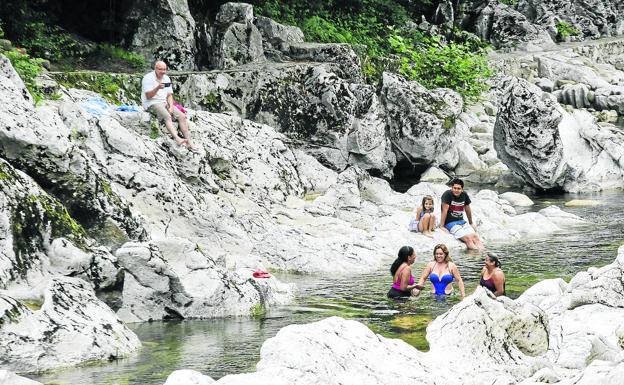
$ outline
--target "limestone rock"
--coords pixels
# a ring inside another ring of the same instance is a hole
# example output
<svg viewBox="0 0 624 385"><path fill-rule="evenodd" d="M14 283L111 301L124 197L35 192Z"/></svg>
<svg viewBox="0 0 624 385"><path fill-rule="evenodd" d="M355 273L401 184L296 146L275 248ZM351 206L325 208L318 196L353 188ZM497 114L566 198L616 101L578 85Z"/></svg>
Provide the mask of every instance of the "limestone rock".
<svg viewBox="0 0 624 385"><path fill-rule="evenodd" d="M508 5L499 3L500 2L492 1L480 11L475 25L476 33L481 39L491 41L495 48L515 48L519 46L531 50L533 46L544 47L554 45L553 41L544 28L530 22L524 15Z"/></svg>
<svg viewBox="0 0 624 385"><path fill-rule="evenodd" d="M423 173L420 179L421 182L445 182L449 180L449 176L441 170L435 167L431 167L424 172L426 173Z"/></svg>
<svg viewBox="0 0 624 385"><path fill-rule="evenodd" d="M307 325L291 325L281 329L275 337L267 340L261 350L261 359L257 366L257 372L252 373L227 376L219 380L215 384L247 384L252 383L260 385L277 384L319 384L352 384L415 383L432 385L436 382L454 383L446 373L440 373L434 378L431 373L421 362L424 355L401 340L390 340L375 334L358 322L332 317ZM402 357L398 360L387 360L388 357ZM385 365L378 365L384 359Z"/></svg>
<svg viewBox="0 0 624 385"><path fill-rule="evenodd" d="M139 348L140 343L136 335L125 326L104 303L100 301L87 283L78 278L52 278L44 293L43 303L40 310L31 310L15 299L0 294L1 311L0 338L3 342L0 348L0 362L4 368L16 371L41 371L63 366L73 365L90 360L99 360L123 357Z"/></svg>
<svg viewBox="0 0 624 385"><path fill-rule="evenodd" d="M532 206L534 203L530 198L523 194L514 192L505 192L507 193L500 194L500 198L504 199L514 206L521 206L525 207L528 206Z"/></svg>
<svg viewBox="0 0 624 385"><path fill-rule="evenodd" d="M259 30L253 23L253 8L250 4L230 2L222 5L216 18L216 31L213 52L211 53L213 65L219 69L226 69L249 63L266 61L262 43L262 36Z"/></svg>
<svg viewBox="0 0 624 385"><path fill-rule="evenodd" d="M574 0L569 1L555 0L544 3L538 0L527 0L518 3L517 9L532 21L543 25L554 24L554 20L563 21L578 31L579 35L594 38L612 36L622 34L617 30L619 24L613 20L620 20L624 11L616 0L586 0L588 1Z"/></svg>
<svg viewBox="0 0 624 385"><path fill-rule="evenodd" d="M213 384L214 380L208 376L203 375L197 371L186 369L182 370L177 370L173 372L168 376L166 381L164 385L204 385Z"/></svg>
<svg viewBox="0 0 624 385"><path fill-rule="evenodd" d="M624 136L598 125L592 115L584 111L575 111L571 114L565 111L538 88L520 79L507 79L501 102L501 109L496 122L494 136L494 145L502 161L534 187L543 189L562 188L567 191L596 190L621 187L624 183L622 160L624 153Z"/></svg>
<svg viewBox="0 0 624 385"><path fill-rule="evenodd" d="M133 52L138 52L144 55L148 63L152 62L157 59L164 60L172 70L193 70L195 66L194 58L197 53L195 41L195 21L192 16L187 0L176 0L172 1L160 0L153 2L144 0L134 1L126 19L127 30L125 36L128 36L128 42Z"/></svg>
<svg viewBox="0 0 624 385"><path fill-rule="evenodd" d="M169 239L152 245L129 243L116 251L120 261L126 270L123 293L123 306L118 312L121 319L130 322L176 318L205 318L222 317L228 315L250 315L254 307L258 305L267 308L275 304L283 304L292 300L292 288L288 285L281 284L275 278L263 279L252 278L251 269L234 274L229 274L208 258L191 243Z"/></svg>
<svg viewBox="0 0 624 385"><path fill-rule="evenodd" d="M22 80L12 66L10 61L7 57L0 53L0 75L10 80L19 92L23 98L31 102L33 101L32 97L26 87Z"/></svg>
<svg viewBox="0 0 624 385"><path fill-rule="evenodd" d="M22 292L27 292L26 287L34 288L43 280L55 275L78 276L93 283L96 288L111 287L117 283L118 269L116 260L105 247L96 247L93 240L89 238L85 231L67 212L64 206L56 199L45 192L27 175L17 170L4 160L0 159L0 235L3 240L0 250L0 288L20 287Z"/></svg>
<svg viewBox="0 0 624 385"><path fill-rule="evenodd" d="M548 98L542 98L541 90L523 80L514 78L506 80L499 111L494 130L494 146L501 160L512 170L532 185L544 189L554 188L562 185L565 177L566 165L563 161L563 149L558 127L563 115L555 108L555 102Z"/></svg>
<svg viewBox="0 0 624 385"><path fill-rule="evenodd" d="M263 42L270 44L270 46L285 52L289 51L291 43L302 43L304 40L303 32L298 27L280 24L269 18L261 16L257 16L254 21L254 23L259 30L263 38Z"/></svg>
<svg viewBox="0 0 624 385"><path fill-rule="evenodd" d="M19 376L9 371L5 370L0 370L0 385L42 385L41 383L34 381L24 377Z"/></svg>
<svg viewBox="0 0 624 385"><path fill-rule="evenodd" d="M439 156L447 151L453 145L455 138L455 121L461 112L463 103L461 97L453 91L445 89L427 90L415 81L407 81L396 75L384 72L381 94L382 102L385 107L390 140L399 150L398 155L417 163L432 164Z"/></svg>

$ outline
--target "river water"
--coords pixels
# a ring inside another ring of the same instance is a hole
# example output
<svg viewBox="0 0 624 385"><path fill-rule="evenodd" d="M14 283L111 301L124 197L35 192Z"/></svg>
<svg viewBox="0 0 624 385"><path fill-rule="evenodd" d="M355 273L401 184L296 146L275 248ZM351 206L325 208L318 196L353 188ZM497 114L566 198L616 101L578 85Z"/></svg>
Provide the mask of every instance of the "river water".
<svg viewBox="0 0 624 385"><path fill-rule="evenodd" d="M130 328L141 338L143 346L139 352L131 357L107 363L99 363L27 376L45 384L70 385L163 385L168 374L177 369L193 369L217 379L228 374L253 371L258 360L260 347L265 340L275 335L282 327L292 324L311 322L335 315L362 321L375 331L387 337L400 338L421 350L429 349L425 337L425 328L432 319L446 311L460 299L456 294L442 300L423 293L416 299L399 304L386 299L385 295L391 283L388 267L375 273L345 278L315 275L277 275L283 281L297 283L300 293L294 304L270 310L263 318L236 318L213 320L178 321L131 324ZM532 197L537 204L529 209L534 212L553 203L588 220L588 225L539 239L533 239L505 245L488 245L489 249L501 256L507 279L507 295L515 299L527 288L542 279L560 277L567 280L576 273L592 266L600 266L610 263L615 259L617 248L624 243L624 211L621 206L624 196L624 191ZM475 289L483 262L482 255L463 252L453 256L466 285L467 295ZM599 201L600 205L592 207L564 207L564 203L573 199L587 199ZM419 254L412 270L418 275L431 256Z"/></svg>

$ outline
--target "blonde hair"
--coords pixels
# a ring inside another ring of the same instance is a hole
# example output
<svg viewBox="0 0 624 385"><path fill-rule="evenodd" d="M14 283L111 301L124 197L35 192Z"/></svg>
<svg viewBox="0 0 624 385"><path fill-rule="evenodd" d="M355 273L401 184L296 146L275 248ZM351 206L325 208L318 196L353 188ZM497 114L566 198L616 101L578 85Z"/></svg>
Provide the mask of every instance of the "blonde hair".
<svg viewBox="0 0 624 385"><path fill-rule="evenodd" d="M438 245L434 246L433 253L433 259L435 262L435 254L437 249L441 249L444 253L445 254L445 258L444 261L447 262L447 263L452 261L452 259L450 256L449 250L447 246L444 244L436 244Z"/></svg>

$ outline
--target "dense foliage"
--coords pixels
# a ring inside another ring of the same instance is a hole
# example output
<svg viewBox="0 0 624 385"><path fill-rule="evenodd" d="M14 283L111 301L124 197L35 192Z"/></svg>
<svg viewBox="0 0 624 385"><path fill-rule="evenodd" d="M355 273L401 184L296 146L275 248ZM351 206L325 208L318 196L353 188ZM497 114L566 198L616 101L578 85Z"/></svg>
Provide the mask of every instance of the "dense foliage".
<svg viewBox="0 0 624 385"><path fill-rule="evenodd" d="M142 70L146 66L143 57L114 46L108 42L95 43L77 35L69 32L60 26L61 17L66 13L66 8L60 8L64 2L39 0L7 0L8 4L0 10L0 24L4 25L5 34L15 45L24 49L30 56L49 60L56 68L65 69L95 68L112 66L111 71L120 70ZM98 24L85 27L79 33L89 35L94 33L88 29L97 30L102 27Z"/></svg>
<svg viewBox="0 0 624 385"><path fill-rule="evenodd" d="M379 79L382 72L388 70L397 71L409 79L418 81L426 87L447 87L455 90L467 99L476 98L486 87L484 80L491 75L486 62L485 45L475 39L467 39L464 33L447 33L453 37L450 41L440 36L431 36L418 30L412 20L418 20L423 8L417 9L412 6L413 2L406 2L387 0L364 0L313 2L301 0L266 0L256 1L255 12L272 18L282 23L300 26L308 41L349 43L355 46L357 52L361 53L364 73L368 81L373 82Z"/></svg>
<svg viewBox="0 0 624 385"><path fill-rule="evenodd" d="M35 78L42 72L41 59L32 58L22 50L16 49L12 49L8 51L0 52L10 60L15 70L24 82L31 95L36 103L39 103L44 97L43 93L38 86L35 80Z"/></svg>

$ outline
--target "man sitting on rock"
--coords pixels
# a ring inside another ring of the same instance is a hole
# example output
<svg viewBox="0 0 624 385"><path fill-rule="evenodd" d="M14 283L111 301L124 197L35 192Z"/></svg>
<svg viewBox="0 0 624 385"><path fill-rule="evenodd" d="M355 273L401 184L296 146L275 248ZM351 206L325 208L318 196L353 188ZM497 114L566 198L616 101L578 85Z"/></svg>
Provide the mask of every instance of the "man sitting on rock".
<svg viewBox="0 0 624 385"><path fill-rule="evenodd" d="M472 218L472 214L470 206L471 201L467 193L463 191L464 183L461 179L455 178L450 183L451 189L444 192L441 198L441 217L440 228L444 231L450 232L455 238L460 240L465 243L468 249L483 249L483 245L478 235ZM464 221L464 211L469 222Z"/></svg>
<svg viewBox="0 0 624 385"><path fill-rule="evenodd" d="M177 144L185 146L191 151L195 151L198 149L192 145L186 115L174 106L172 84L170 79L166 74L167 70L167 66L165 62L159 60L155 62L154 71L150 72L143 77L141 96L143 108L157 116L160 120L164 121L165 125ZM185 138L181 138L173 124L172 118L176 119Z"/></svg>

